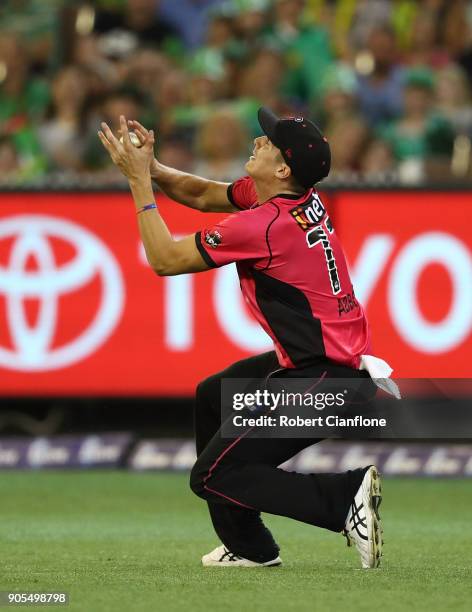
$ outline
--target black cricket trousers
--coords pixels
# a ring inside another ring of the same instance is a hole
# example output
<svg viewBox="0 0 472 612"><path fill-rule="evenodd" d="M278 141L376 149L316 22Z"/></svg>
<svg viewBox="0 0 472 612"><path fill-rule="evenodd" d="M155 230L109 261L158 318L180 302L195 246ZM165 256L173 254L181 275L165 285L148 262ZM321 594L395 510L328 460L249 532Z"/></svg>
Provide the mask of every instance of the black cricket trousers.
<svg viewBox="0 0 472 612"><path fill-rule="evenodd" d="M303 474L281 470L278 466L308 446L320 441L319 439L281 438L257 438L257 428L247 429L237 438L231 439L221 437L221 379L226 378L265 378L270 374L278 376L280 371L292 377L307 378L337 378L368 377L367 373L324 361L302 369L281 370L274 351L236 362L237 363L201 382L196 390L195 425L197 460L191 472L190 485L194 493L207 501L214 529L223 544L233 553L256 562L265 562L276 558L280 549L261 519L260 511L284 516L336 532L343 529L349 506L363 478L366 468L341 473L321 474Z"/></svg>

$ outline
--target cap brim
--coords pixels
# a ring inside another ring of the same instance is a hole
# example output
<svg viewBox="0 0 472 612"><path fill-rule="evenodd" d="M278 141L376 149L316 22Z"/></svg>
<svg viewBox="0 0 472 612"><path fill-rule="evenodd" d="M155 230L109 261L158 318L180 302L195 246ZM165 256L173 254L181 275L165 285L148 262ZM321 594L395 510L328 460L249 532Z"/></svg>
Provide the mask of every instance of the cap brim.
<svg viewBox="0 0 472 612"><path fill-rule="evenodd" d="M258 120L261 128L267 137L277 146L276 137L276 127L279 119L272 111L265 107L261 107L258 112Z"/></svg>

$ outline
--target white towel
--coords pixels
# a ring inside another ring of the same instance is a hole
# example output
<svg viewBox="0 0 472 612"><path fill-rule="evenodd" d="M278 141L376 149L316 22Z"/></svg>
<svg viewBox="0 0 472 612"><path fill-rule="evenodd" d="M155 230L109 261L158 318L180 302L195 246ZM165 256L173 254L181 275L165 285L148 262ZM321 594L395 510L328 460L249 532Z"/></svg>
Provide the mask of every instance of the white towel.
<svg viewBox="0 0 472 612"><path fill-rule="evenodd" d="M359 370L367 370L373 381L379 388L392 395L397 399L401 399L401 394L398 386L394 381L389 378L393 370L388 363L381 359L371 355L362 355Z"/></svg>

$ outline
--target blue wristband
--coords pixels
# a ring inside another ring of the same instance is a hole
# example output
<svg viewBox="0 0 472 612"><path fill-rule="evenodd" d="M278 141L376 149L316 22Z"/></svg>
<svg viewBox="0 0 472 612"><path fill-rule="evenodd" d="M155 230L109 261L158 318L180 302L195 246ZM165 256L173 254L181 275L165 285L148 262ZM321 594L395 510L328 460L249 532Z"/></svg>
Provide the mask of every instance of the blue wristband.
<svg viewBox="0 0 472 612"><path fill-rule="evenodd" d="M138 210L136 214L139 214L148 210L157 209L157 205L156 203L152 203L144 206Z"/></svg>

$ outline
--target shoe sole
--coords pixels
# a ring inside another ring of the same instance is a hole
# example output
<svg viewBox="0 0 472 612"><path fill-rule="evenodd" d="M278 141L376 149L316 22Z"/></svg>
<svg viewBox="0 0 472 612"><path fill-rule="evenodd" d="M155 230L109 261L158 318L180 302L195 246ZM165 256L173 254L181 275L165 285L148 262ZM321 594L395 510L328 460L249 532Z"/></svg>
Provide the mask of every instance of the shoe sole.
<svg viewBox="0 0 472 612"><path fill-rule="evenodd" d="M382 537L383 531L380 518L379 509L382 499L382 491L380 475L377 469L374 466L368 469L370 473L368 497L368 506L371 511L371 521L369 537L372 548L372 563L368 568L378 568L381 562L383 541Z"/></svg>
<svg viewBox="0 0 472 612"><path fill-rule="evenodd" d="M269 567L277 567L282 564L282 560L280 559L272 561L265 563L258 563L254 562L244 563L239 564L236 562L223 561L223 562L216 561L202 562L203 567L241 567L246 568Z"/></svg>

